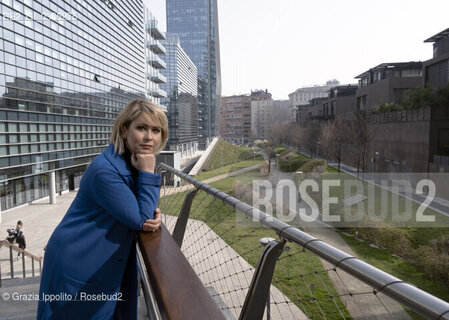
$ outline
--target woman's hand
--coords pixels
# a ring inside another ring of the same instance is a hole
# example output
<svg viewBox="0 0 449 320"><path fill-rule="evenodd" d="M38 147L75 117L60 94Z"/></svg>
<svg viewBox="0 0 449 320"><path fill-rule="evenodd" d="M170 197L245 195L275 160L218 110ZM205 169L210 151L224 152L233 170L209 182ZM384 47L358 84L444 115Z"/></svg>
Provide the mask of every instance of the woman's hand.
<svg viewBox="0 0 449 320"><path fill-rule="evenodd" d="M137 153L133 153L131 156L131 162L132 164L137 170L142 171L146 171L151 173L155 173L154 172L156 161L155 156L152 154Z"/></svg>
<svg viewBox="0 0 449 320"><path fill-rule="evenodd" d="M159 208L156 208L155 213L155 219L149 219L143 224L142 229L143 231L152 232L156 231L160 226L161 224L161 212Z"/></svg>

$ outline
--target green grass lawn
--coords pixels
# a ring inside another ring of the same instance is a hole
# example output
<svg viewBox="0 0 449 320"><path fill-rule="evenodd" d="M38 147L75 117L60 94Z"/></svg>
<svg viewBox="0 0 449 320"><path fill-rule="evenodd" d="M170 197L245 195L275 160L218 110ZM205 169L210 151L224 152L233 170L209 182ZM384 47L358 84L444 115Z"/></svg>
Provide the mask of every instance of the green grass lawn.
<svg viewBox="0 0 449 320"><path fill-rule="evenodd" d="M252 166L264 162L259 159L257 160L250 160L242 161L234 163L209 171L204 171L194 177L198 180L203 181L206 179L217 176L223 174L229 173L237 170Z"/></svg>
<svg viewBox="0 0 449 320"><path fill-rule="evenodd" d="M206 162L203 167L203 171L209 171L234 163L246 160L263 160L260 154L254 153L254 151L250 148L233 145L223 140L219 140L209 156Z"/></svg>

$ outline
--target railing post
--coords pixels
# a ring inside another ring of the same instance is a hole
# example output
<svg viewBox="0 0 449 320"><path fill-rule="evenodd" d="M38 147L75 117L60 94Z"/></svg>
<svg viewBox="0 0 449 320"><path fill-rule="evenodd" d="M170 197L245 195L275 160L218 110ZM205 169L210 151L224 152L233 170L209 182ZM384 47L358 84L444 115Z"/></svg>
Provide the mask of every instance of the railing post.
<svg viewBox="0 0 449 320"><path fill-rule="evenodd" d="M194 189L187 194L185 198L180 212L173 232L172 235L173 238L180 248L181 248L186 227L190 212L191 207L193 200L196 195L198 191L198 189Z"/></svg>
<svg viewBox="0 0 449 320"><path fill-rule="evenodd" d="M11 246L9 247L10 251L10 266L11 274L11 278L14 278L14 273L13 258L13 251Z"/></svg>
<svg viewBox="0 0 449 320"><path fill-rule="evenodd" d="M35 277L34 262L34 257L32 257L32 277Z"/></svg>
<svg viewBox="0 0 449 320"><path fill-rule="evenodd" d="M22 251L22 260L23 274L23 278L27 277L26 276L25 263L25 255Z"/></svg>
<svg viewBox="0 0 449 320"><path fill-rule="evenodd" d="M278 258L283 252L285 241L277 242L279 241L270 241L264 248L260 257L244 302L239 318L239 320L262 319L269 293L275 266Z"/></svg>

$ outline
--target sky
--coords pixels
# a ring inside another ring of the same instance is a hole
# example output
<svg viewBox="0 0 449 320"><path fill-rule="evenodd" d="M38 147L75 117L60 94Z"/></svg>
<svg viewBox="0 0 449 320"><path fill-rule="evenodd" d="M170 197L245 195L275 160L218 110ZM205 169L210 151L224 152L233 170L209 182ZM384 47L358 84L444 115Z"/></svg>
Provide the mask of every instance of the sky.
<svg viewBox="0 0 449 320"><path fill-rule="evenodd" d="M221 67L222 89L222 96L248 93L256 89L268 89L272 94L274 99L288 99L288 94L301 87L325 84L327 80L336 79L342 84L357 83L356 76L382 63L417 61L425 61L432 58L432 44L422 42L449 27L449 0L300 0L218 0ZM166 30L165 7L165 0L144 0L158 19L162 30Z"/></svg>

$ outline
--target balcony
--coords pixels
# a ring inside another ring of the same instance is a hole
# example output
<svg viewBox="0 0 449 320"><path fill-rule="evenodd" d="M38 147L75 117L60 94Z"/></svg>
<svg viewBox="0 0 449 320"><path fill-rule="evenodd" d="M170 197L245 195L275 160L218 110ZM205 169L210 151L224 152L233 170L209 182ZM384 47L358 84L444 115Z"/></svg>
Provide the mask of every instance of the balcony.
<svg viewBox="0 0 449 320"><path fill-rule="evenodd" d="M150 50L156 54L164 54L166 53L166 49L165 48L159 41L154 39L151 39L147 41L147 46Z"/></svg>
<svg viewBox="0 0 449 320"><path fill-rule="evenodd" d="M164 32L163 32L159 29L158 24L156 20L150 20L147 25L147 30L155 39L160 40L164 40L166 39L165 36Z"/></svg>
<svg viewBox="0 0 449 320"><path fill-rule="evenodd" d="M156 98L167 98L167 93L163 90L159 88L148 89L149 96L150 95Z"/></svg>
<svg viewBox="0 0 449 320"><path fill-rule="evenodd" d="M157 69L166 69L166 63L161 58L154 54L150 53L150 54L147 61L150 65Z"/></svg>
<svg viewBox="0 0 449 320"><path fill-rule="evenodd" d="M167 78L159 72L155 71L157 72L150 73L149 72L147 76L152 82L160 84L161 83L167 83Z"/></svg>

